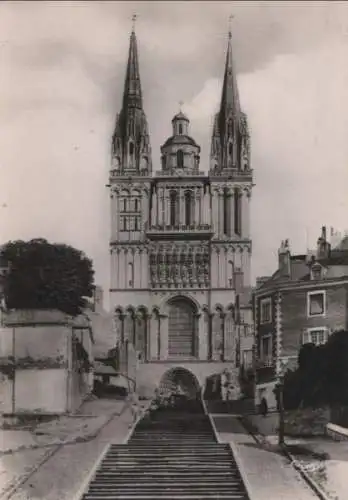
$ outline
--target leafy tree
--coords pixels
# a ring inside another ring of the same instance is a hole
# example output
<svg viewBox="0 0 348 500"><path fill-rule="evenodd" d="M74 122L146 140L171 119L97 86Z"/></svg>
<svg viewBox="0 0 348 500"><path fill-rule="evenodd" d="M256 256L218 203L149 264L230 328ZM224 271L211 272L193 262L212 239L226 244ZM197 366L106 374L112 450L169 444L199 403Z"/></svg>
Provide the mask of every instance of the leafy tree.
<svg viewBox="0 0 348 500"><path fill-rule="evenodd" d="M27 242L23 241L10 241L2 247L2 258L9 263L9 271L5 281L4 290L5 302L8 309L56 309L73 316L80 314L86 305L85 297L91 297L93 293L93 287L94 273L91 260L82 252L66 244L52 244L43 239L33 239Z"/></svg>
<svg viewBox="0 0 348 500"><path fill-rule="evenodd" d="M325 405L335 406L344 405L348 405L348 331L342 330L333 333L326 344L318 346L311 344L306 344L300 349L298 360L298 369L293 372L286 374L284 378L284 404L285 408L290 409L301 407L317 407Z"/></svg>

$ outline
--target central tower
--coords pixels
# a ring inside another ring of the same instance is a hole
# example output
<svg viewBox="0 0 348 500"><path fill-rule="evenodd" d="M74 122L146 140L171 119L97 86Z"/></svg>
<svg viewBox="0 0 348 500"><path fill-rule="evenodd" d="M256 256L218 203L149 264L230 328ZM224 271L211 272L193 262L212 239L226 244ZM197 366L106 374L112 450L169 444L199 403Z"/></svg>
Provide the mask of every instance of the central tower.
<svg viewBox="0 0 348 500"><path fill-rule="evenodd" d="M143 104L136 36L132 30L121 111L117 118L112 143L112 166L110 172L111 220L111 303L114 313L118 341L123 342L127 340L134 345L139 362L139 382L142 392L152 391L169 368L184 367L192 371L203 386L208 376L222 371L226 367L235 372L243 359L246 347L251 356L252 340L251 334L250 269L251 243L249 228L249 206L252 184L252 173L249 160L249 138L246 115L241 111L232 57L232 41L229 35L220 108L215 117L211 147L210 166L208 174L200 170L200 147L192 137L189 118L181 111L172 118L172 134L161 146L161 169L153 174L148 126Z"/></svg>

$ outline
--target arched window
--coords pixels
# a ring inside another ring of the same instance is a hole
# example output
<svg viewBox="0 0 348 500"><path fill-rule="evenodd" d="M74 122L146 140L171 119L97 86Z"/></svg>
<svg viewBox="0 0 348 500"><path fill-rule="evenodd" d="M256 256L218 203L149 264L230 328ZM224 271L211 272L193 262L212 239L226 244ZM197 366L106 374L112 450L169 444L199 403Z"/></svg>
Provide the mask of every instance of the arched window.
<svg viewBox="0 0 348 500"><path fill-rule="evenodd" d="M196 355L196 344L195 340L196 330L196 312L193 304L184 299L176 298L169 304L168 325L168 354L170 358L183 358L190 359L191 357Z"/></svg>
<svg viewBox="0 0 348 500"><path fill-rule="evenodd" d="M177 153L177 167L179 168L183 168L184 166L184 155L182 150L178 150Z"/></svg>
<svg viewBox="0 0 348 500"><path fill-rule="evenodd" d="M185 192L185 225L189 226L190 225L192 224L192 194L190 191L186 191L188 192Z"/></svg>
<svg viewBox="0 0 348 500"><path fill-rule="evenodd" d="M229 155L232 156L233 150L233 144L231 141L229 144Z"/></svg>
<svg viewBox="0 0 348 500"><path fill-rule="evenodd" d="M171 191L170 194L170 226L174 226L178 224L178 216L177 218L178 212L178 195L176 191Z"/></svg>
<svg viewBox="0 0 348 500"><path fill-rule="evenodd" d="M241 233L241 196L239 191L236 187L234 194L234 230L235 234L240 235Z"/></svg>
<svg viewBox="0 0 348 500"><path fill-rule="evenodd" d="M224 188L223 197L223 234L227 236L230 236L231 230L231 198L227 188Z"/></svg>
<svg viewBox="0 0 348 500"><path fill-rule="evenodd" d="M132 155L133 155L134 151L134 146L133 142L130 142L129 145L129 154Z"/></svg>
<svg viewBox="0 0 348 500"><path fill-rule="evenodd" d="M182 135L183 131L183 127L182 124L179 124L179 135Z"/></svg>

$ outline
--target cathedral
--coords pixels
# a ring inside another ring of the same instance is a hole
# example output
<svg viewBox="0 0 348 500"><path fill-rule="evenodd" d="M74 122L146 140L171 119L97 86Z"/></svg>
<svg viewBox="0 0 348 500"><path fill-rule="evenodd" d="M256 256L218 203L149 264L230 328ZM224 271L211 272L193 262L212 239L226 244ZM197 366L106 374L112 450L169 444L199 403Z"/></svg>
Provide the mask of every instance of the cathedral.
<svg viewBox="0 0 348 500"><path fill-rule="evenodd" d="M250 203L253 180L250 162L250 148L247 117L241 108L232 54L232 36L229 32L220 106L214 119L208 172L200 170L200 147L193 138L189 118L181 111L172 118L172 136L164 139L159 153L153 155L141 84L136 33L132 29L121 110L117 116L112 142L111 165L108 184L111 201L111 229L110 250L111 266L110 299L118 343L128 341L134 346L138 365L137 383L143 393L151 391L178 369L191 374L202 388L207 377L228 370L236 371L242 363L249 363L252 355L252 321L250 271L251 252L250 219ZM160 170L153 171L153 163L157 165L157 157Z"/></svg>

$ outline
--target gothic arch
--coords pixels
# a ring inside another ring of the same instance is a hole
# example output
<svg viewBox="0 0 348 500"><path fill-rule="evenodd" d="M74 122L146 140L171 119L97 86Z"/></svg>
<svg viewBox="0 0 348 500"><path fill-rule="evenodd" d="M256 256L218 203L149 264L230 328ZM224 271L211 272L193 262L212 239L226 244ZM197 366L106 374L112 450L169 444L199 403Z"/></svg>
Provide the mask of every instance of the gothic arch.
<svg viewBox="0 0 348 500"><path fill-rule="evenodd" d="M183 392L190 398L194 399L200 396L201 391L199 382L196 376L189 370L185 368L179 366L179 367L172 368L165 372L160 381L159 388L159 392L166 393L177 390L179 388Z"/></svg>
<svg viewBox="0 0 348 500"><path fill-rule="evenodd" d="M174 359L190 359L197 356L197 352L198 314L197 316L198 310L195 303L186 297L178 296L172 298L167 302L168 320L168 357Z"/></svg>

